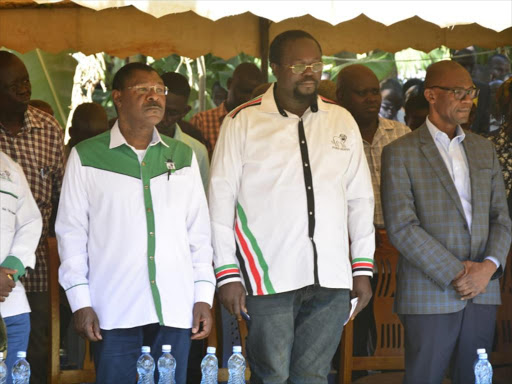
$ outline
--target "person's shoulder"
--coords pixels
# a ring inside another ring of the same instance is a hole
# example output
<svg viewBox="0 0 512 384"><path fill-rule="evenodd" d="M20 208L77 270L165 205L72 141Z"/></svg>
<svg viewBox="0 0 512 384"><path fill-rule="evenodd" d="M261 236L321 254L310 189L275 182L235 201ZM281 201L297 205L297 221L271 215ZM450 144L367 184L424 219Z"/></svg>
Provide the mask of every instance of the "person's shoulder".
<svg viewBox="0 0 512 384"><path fill-rule="evenodd" d="M227 116L233 119L234 119L241 113L245 113L250 110L251 107L255 107L261 105L263 97L263 95L260 95L248 101L249 102L244 103L230 111Z"/></svg>
<svg viewBox="0 0 512 384"><path fill-rule="evenodd" d="M108 130L100 134L91 138L84 140L79 143L74 147L77 151L80 154L92 151L105 150L109 148L110 139L110 135L111 131Z"/></svg>
<svg viewBox="0 0 512 384"><path fill-rule="evenodd" d="M379 116L379 125L383 127L385 129L389 129L394 131L402 135L411 132L411 129L407 126L399 121L387 119Z"/></svg>
<svg viewBox="0 0 512 384"><path fill-rule="evenodd" d="M421 134L421 127L413 131L409 129L404 134L397 138L392 141L383 148L389 150L395 149L414 148L419 148L419 138ZM409 127L404 126L407 128Z"/></svg>
<svg viewBox="0 0 512 384"><path fill-rule="evenodd" d="M191 147L194 151L194 152L198 151L202 152L207 153L207 149L205 145L201 142L195 138L185 132L182 132L181 141Z"/></svg>
<svg viewBox="0 0 512 384"><path fill-rule="evenodd" d="M64 131L58 122L55 117L47 113L29 105L27 109L27 113L29 117L30 122L35 125L39 125L42 128L52 131L56 132L62 135Z"/></svg>
<svg viewBox="0 0 512 384"><path fill-rule="evenodd" d="M494 147L494 143L490 139L483 136L479 134L466 130L464 130L465 135L467 140L471 140L473 142L478 146L492 151Z"/></svg>

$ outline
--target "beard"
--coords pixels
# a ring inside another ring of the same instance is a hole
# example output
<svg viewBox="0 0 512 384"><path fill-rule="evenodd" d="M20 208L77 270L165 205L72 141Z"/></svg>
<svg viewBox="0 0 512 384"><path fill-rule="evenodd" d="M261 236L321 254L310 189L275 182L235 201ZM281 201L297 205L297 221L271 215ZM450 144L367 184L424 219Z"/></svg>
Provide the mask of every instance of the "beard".
<svg viewBox="0 0 512 384"><path fill-rule="evenodd" d="M316 99L318 94L318 89L319 88L315 87L315 90L309 93L305 93L301 91L298 85L296 85L293 90L293 95L296 100L302 102L310 102Z"/></svg>

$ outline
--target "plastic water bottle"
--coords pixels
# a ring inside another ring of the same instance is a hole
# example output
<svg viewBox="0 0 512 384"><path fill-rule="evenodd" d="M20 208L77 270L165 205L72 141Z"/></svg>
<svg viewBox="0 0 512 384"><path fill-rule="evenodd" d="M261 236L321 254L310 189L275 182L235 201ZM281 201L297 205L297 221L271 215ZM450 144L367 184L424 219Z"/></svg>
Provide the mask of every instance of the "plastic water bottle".
<svg viewBox="0 0 512 384"><path fill-rule="evenodd" d="M138 384L154 384L154 378L155 364L154 360L150 354L151 350L149 346L143 346L141 350L142 353L137 362Z"/></svg>
<svg viewBox="0 0 512 384"><path fill-rule="evenodd" d="M245 384L245 371L246 365L245 360L242 354L242 350L241 346L233 346L233 352L232 356L228 359L228 369L229 375L228 384Z"/></svg>
<svg viewBox="0 0 512 384"><path fill-rule="evenodd" d="M30 366L26 359L26 351L17 351L17 359L13 366L12 371L12 378L13 384L29 384L30 376Z"/></svg>
<svg viewBox="0 0 512 384"><path fill-rule="evenodd" d="M7 375L7 368L5 363L3 359L3 352L0 352L0 384L4 384L6 383Z"/></svg>
<svg viewBox="0 0 512 384"><path fill-rule="evenodd" d="M218 360L215 354L217 348L213 347L207 347L207 355L203 359L201 364L201 368L202 374L201 384L218 384Z"/></svg>
<svg viewBox="0 0 512 384"><path fill-rule="evenodd" d="M479 360L479 356L484 353L486 353L486 349L484 348L480 348L478 349L477 350L477 356L475 360L473 365L473 369L474 369Z"/></svg>
<svg viewBox="0 0 512 384"><path fill-rule="evenodd" d="M474 370L475 376L475 384L492 384L492 376L493 374L492 367L488 360L488 356L485 352L478 355L478 361L475 366Z"/></svg>
<svg viewBox="0 0 512 384"><path fill-rule="evenodd" d="M176 362L175 358L171 355L171 345L162 345L162 354L158 361L158 367L159 377L158 384L175 384L175 378Z"/></svg>

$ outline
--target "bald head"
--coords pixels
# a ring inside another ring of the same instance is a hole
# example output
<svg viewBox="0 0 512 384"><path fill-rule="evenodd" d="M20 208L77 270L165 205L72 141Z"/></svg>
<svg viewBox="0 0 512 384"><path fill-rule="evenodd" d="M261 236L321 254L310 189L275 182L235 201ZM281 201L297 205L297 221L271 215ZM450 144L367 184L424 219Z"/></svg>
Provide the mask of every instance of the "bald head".
<svg viewBox="0 0 512 384"><path fill-rule="evenodd" d="M2 69L14 62L17 62L15 61L21 62L21 60L15 55L7 51L0 51L0 69Z"/></svg>
<svg viewBox="0 0 512 384"><path fill-rule="evenodd" d="M71 148L80 142L104 132L109 129L109 125L107 115L102 106L96 103L85 103L78 106L75 110L72 120L72 125L69 131L71 138L69 144Z"/></svg>
<svg viewBox="0 0 512 384"><path fill-rule="evenodd" d="M253 90L259 85L263 83L263 75L259 68L254 63L242 63L237 66L233 74L232 78L229 79L227 84L228 88L228 95L226 101L226 109L231 110L244 103L250 100Z"/></svg>
<svg viewBox="0 0 512 384"><path fill-rule="evenodd" d="M469 79L472 82L470 73L460 64L454 61L444 60L446 61L440 61L433 64L428 67L425 79L425 88L429 88L435 86L457 87L456 83L464 82Z"/></svg>
<svg viewBox="0 0 512 384"><path fill-rule="evenodd" d="M348 110L353 116L360 127L365 126L371 122L377 121L381 102L381 96L378 78L368 67L359 64L355 64L343 68L338 75L336 96L337 94L338 103Z"/></svg>

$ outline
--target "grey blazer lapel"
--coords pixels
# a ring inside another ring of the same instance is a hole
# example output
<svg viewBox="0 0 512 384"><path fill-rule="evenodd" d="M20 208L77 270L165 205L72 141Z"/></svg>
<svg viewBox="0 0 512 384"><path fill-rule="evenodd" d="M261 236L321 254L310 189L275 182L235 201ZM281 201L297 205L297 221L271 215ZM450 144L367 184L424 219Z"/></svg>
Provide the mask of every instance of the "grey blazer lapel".
<svg viewBox="0 0 512 384"><path fill-rule="evenodd" d="M457 208L463 217L465 218L465 214L457 191L453 181L435 143L425 123L418 129L421 149L427 160L437 175L448 194L453 200Z"/></svg>

